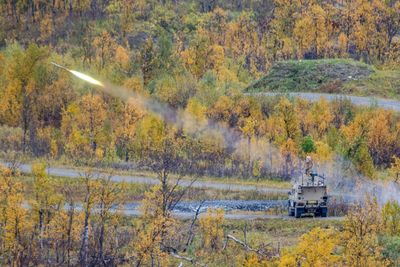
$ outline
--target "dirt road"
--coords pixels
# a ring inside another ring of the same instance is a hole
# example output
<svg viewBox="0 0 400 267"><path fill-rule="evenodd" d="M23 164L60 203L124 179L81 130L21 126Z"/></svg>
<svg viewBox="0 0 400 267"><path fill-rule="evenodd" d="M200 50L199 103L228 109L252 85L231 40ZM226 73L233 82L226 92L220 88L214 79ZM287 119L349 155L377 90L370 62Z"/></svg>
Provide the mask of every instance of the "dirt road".
<svg viewBox="0 0 400 267"><path fill-rule="evenodd" d="M291 97L297 97L309 100L310 101L318 101L322 97L330 101L337 99L346 99L350 100L353 104L363 106L377 106L382 108L396 111L400 112L400 101L391 99L385 99L381 98L369 97L351 96L342 94L313 93L305 92L291 92L287 93L269 92L261 92L259 93L247 93L244 95L265 96L287 95Z"/></svg>
<svg viewBox="0 0 400 267"><path fill-rule="evenodd" d="M191 186L195 188L207 188L221 190L244 191L257 191L263 193L287 193L289 189L274 188L262 186L249 185L233 184L211 181L195 181ZM158 184L159 180L155 178L148 177L142 176L117 175L113 175L112 181L119 182L139 183L144 184ZM46 169L49 175L61 177L77 178L82 176L83 172L75 169L65 168L51 167ZM24 173L31 173L31 164L20 164L19 169ZM190 185L191 181L187 180L181 180L179 184L184 187ZM97 172L94 176L101 173Z"/></svg>

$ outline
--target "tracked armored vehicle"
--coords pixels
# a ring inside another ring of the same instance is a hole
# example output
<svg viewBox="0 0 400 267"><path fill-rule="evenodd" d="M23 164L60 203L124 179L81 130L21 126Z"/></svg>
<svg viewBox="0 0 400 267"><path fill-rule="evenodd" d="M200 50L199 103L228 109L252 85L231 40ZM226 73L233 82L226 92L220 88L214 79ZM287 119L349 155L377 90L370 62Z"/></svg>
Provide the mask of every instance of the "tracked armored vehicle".
<svg viewBox="0 0 400 267"><path fill-rule="evenodd" d="M304 216L314 216L327 217L328 210L327 205L328 198L327 191L327 187L325 184L325 177L316 173L312 171L312 161L310 157L307 157L306 162L306 178L302 177L299 181L294 184L293 189L289 191L288 210L288 215L293 216L297 218Z"/></svg>

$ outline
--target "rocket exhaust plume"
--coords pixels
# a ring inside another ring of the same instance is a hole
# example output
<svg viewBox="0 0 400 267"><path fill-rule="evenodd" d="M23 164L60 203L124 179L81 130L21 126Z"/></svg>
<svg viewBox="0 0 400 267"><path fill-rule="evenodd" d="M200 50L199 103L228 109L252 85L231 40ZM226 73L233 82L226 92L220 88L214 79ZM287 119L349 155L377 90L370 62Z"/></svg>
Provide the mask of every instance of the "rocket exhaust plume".
<svg viewBox="0 0 400 267"><path fill-rule="evenodd" d="M104 87L104 84L101 82L87 75L80 72L68 69L67 68L53 62L50 63L56 66L69 72L75 76L91 84L96 85L102 87Z"/></svg>
<svg viewBox="0 0 400 267"><path fill-rule="evenodd" d="M67 68L54 62L50 62L55 66L69 72L78 78L96 86L102 91L108 94L127 102L138 104L144 107L154 113L159 115L167 122L171 124L178 125L182 125L184 121L188 121L188 118L183 118L174 110L167 105L159 102L155 100L144 97L140 94L133 92L129 91L125 88L106 83L101 82L83 73L73 70Z"/></svg>

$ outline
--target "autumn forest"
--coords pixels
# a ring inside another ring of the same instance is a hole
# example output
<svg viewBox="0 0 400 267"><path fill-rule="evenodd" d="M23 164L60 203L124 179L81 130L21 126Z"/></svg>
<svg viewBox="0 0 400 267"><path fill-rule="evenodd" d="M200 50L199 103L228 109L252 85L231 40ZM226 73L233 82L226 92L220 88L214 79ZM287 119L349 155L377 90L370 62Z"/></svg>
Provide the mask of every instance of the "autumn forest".
<svg viewBox="0 0 400 267"><path fill-rule="evenodd" d="M0 266L373 266L400 266L400 112L371 101L369 105L359 105L347 97L306 99L288 94L296 92L388 99L398 106L400 98L400 0L344 0L340 1L288 0L1 0L0 8ZM315 166L326 173L335 199L330 205L328 218L286 219L287 192L295 179L303 174L306 156L312 157ZM219 207L202 209L207 201L259 201L267 199L280 204L261 211L240 213ZM189 215L176 212L181 203L197 203ZM77 78L77 71L101 80L100 86ZM345 192L359 197L350 203L341 193Z"/></svg>

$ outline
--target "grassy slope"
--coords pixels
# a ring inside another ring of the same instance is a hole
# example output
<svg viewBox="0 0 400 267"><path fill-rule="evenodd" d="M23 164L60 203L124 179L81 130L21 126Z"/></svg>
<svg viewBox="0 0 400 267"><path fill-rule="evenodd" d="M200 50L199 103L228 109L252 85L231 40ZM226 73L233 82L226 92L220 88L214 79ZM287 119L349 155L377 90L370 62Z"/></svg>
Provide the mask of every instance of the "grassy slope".
<svg viewBox="0 0 400 267"><path fill-rule="evenodd" d="M343 92L348 93L363 95L380 96L386 98L400 98L400 71L396 70L377 70L366 78L362 79L348 82L344 84L342 88Z"/></svg>
<svg viewBox="0 0 400 267"><path fill-rule="evenodd" d="M397 98L400 94L400 71L390 70L379 70L367 64L349 59L326 59L322 60L314 60L286 61L278 62L272 67L267 75L248 87L246 92L290 92L303 91L333 93L340 93L370 96L378 96L390 98Z"/></svg>

